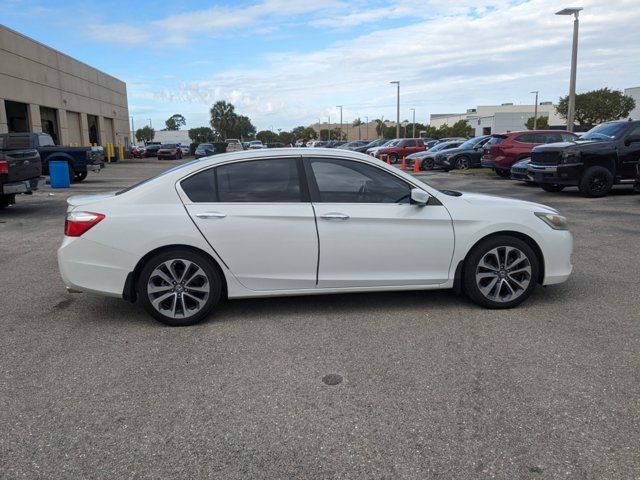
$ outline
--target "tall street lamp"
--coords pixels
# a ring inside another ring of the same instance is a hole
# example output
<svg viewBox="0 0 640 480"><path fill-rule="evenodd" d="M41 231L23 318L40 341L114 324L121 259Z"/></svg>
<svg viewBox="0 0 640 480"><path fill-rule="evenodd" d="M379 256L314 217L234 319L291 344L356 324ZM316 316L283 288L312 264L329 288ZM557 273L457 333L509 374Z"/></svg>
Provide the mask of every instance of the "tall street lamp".
<svg viewBox="0 0 640 480"><path fill-rule="evenodd" d="M535 93L535 100L534 113L534 117L533 130L537 130L537 126L538 108L538 97L539 91L533 91L529 93Z"/></svg>
<svg viewBox="0 0 640 480"><path fill-rule="evenodd" d="M150 128L152 128L152 121L149 117L149 119L147 119L149 123Z"/></svg>
<svg viewBox="0 0 640 480"><path fill-rule="evenodd" d="M572 48L570 83L567 122L567 130L573 132L574 128L575 108L575 96L576 80L578 39L579 21L578 16L583 7L578 7L576 8L566 8L556 13L556 15L574 15L573 37Z"/></svg>
<svg viewBox="0 0 640 480"><path fill-rule="evenodd" d="M411 110L413 115L412 120L413 129L412 138L416 138L415 135L415 108L411 108L410 110Z"/></svg>
<svg viewBox="0 0 640 480"><path fill-rule="evenodd" d="M328 122L327 137L327 141L331 141L330 140L331 124L330 115L328 115Z"/></svg>
<svg viewBox="0 0 640 480"><path fill-rule="evenodd" d="M366 122L366 140L369 140L368 133L368 127L369 121L368 116L365 116Z"/></svg>
<svg viewBox="0 0 640 480"><path fill-rule="evenodd" d="M390 84L396 84L397 86L397 113L396 132L396 138L400 138L400 85L400 81L391 81Z"/></svg>
<svg viewBox="0 0 640 480"><path fill-rule="evenodd" d="M340 109L340 121L339 136L339 140L342 141L342 133L343 123L342 114L343 106L341 105L335 107Z"/></svg>

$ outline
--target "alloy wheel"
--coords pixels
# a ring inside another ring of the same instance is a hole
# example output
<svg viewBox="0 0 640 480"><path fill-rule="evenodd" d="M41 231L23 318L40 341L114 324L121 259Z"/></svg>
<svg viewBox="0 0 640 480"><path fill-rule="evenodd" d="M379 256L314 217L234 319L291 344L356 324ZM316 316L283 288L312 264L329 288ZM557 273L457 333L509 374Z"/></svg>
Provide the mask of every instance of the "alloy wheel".
<svg viewBox="0 0 640 480"><path fill-rule="evenodd" d="M185 318L193 316L201 310L207 302L211 291L209 280L204 270L194 262L183 259L170 259L156 266L149 277L147 288L147 295L150 303L158 312L171 318Z"/></svg>
<svg viewBox="0 0 640 480"><path fill-rule="evenodd" d="M490 250L481 257L476 269L476 283L479 290L484 297L492 301L502 303L510 302L519 297L526 291L532 279L532 272L530 260L520 249L509 246L499 246Z"/></svg>
<svg viewBox="0 0 640 480"><path fill-rule="evenodd" d="M470 163L468 158L466 157L460 157L456 162L456 168L461 170L465 170L470 168Z"/></svg>

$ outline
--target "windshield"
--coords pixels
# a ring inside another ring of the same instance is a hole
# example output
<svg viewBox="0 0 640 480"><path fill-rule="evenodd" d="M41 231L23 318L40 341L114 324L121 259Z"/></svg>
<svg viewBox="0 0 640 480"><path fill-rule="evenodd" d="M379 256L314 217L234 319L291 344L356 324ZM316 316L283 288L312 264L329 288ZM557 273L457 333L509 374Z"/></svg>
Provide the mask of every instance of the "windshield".
<svg viewBox="0 0 640 480"><path fill-rule="evenodd" d="M626 129L628 123L612 123L604 124L597 126L593 128L583 135L580 139L583 140L610 140L617 137L619 135Z"/></svg>
<svg viewBox="0 0 640 480"><path fill-rule="evenodd" d="M201 149L212 149L213 147L213 145L211 144L201 144L196 148Z"/></svg>
<svg viewBox="0 0 640 480"><path fill-rule="evenodd" d="M431 148L430 151L439 151L443 149L447 146L451 144L451 142L444 142L436 145Z"/></svg>
<svg viewBox="0 0 640 480"><path fill-rule="evenodd" d="M460 145L459 148L464 149L473 149L480 140L485 137L477 137L469 140L468 140Z"/></svg>

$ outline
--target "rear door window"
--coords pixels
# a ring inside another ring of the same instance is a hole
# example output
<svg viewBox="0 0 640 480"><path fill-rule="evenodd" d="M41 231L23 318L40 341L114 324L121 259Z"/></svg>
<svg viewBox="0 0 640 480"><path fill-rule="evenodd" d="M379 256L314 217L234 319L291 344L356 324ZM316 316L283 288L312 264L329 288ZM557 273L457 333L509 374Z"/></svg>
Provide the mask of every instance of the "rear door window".
<svg viewBox="0 0 640 480"><path fill-rule="evenodd" d="M514 140L519 143L525 143L532 144L537 143L535 140L535 134L531 133L526 134L518 135Z"/></svg>

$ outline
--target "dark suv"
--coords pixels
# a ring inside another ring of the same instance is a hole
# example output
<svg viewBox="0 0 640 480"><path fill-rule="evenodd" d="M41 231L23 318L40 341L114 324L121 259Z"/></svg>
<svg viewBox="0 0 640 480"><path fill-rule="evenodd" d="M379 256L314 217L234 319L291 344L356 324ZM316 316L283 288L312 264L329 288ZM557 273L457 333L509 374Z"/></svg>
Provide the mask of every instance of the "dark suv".
<svg viewBox="0 0 640 480"><path fill-rule="evenodd" d="M578 138L575 134L565 131L555 130L535 130L531 131L512 132L498 135L492 135L492 138L484 144L481 165L484 167L492 168L498 175L504 178L510 178L510 171L512 166L520 160L529 157L533 148L542 144L570 141L574 140Z"/></svg>
<svg viewBox="0 0 640 480"><path fill-rule="evenodd" d="M640 159L640 121L615 121L602 124L591 129L576 141L559 143L537 147L533 149L529 171L533 180L545 190L555 192L560 191L567 186L577 186L582 194L587 197L601 197L607 195L615 184L634 184Z"/></svg>
<svg viewBox="0 0 640 480"><path fill-rule="evenodd" d="M33 148L13 148L10 150L5 150L5 146L9 147L11 142L8 139L8 134L0 135L0 210L14 203L16 194L30 194L45 184L45 179L41 176L42 170L42 166L40 156L37 149Z"/></svg>

